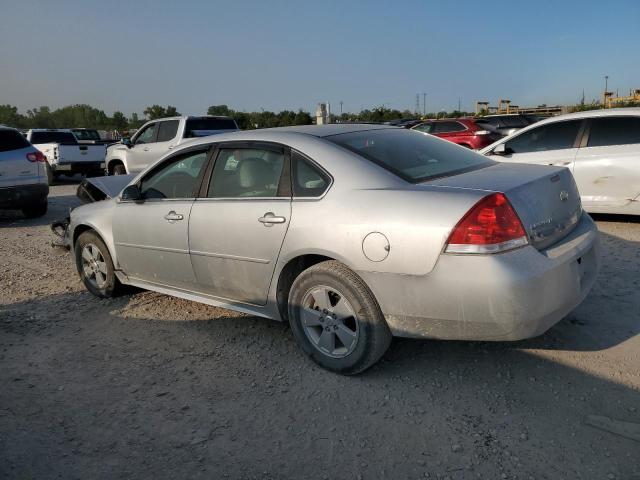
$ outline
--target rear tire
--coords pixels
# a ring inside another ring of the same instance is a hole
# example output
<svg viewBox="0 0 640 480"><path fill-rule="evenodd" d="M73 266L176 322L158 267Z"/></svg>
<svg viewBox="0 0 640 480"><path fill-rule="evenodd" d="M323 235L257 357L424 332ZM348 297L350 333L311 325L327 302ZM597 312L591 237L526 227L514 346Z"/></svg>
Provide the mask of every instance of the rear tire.
<svg viewBox="0 0 640 480"><path fill-rule="evenodd" d="M43 216L47 213L48 207L48 202L46 197L38 203L27 207L22 209L23 214L28 218L35 218Z"/></svg>
<svg viewBox="0 0 640 480"><path fill-rule="evenodd" d="M120 287L120 283L115 275L115 271L111 256L105 244L99 236L93 231L86 231L79 236L76 242L74 252L75 250L76 267L82 281L89 292L98 297L103 298L110 298L116 295Z"/></svg>
<svg viewBox="0 0 640 480"><path fill-rule="evenodd" d="M288 311L289 321L295 338L302 349L312 360L325 369L345 375L357 374L369 368L379 360L389 347L392 337L391 333L378 304L370 290L358 275L339 262L335 261L326 261L317 264L302 272L293 283L289 296Z"/></svg>

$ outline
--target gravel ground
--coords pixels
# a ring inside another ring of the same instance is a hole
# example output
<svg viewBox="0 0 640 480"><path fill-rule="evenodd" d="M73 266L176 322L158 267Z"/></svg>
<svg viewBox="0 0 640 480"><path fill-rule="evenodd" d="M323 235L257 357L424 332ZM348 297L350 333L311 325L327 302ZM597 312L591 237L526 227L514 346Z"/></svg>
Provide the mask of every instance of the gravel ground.
<svg viewBox="0 0 640 480"><path fill-rule="evenodd" d="M639 425L640 419L640 219L598 217L603 243L603 268L593 292L577 310L541 337L516 343L485 343L395 340L383 360L362 376L344 378L319 369L300 354L287 325L147 292L106 300L95 299L82 288L69 255L54 253L48 224L76 203L73 181L52 187L49 213L43 219L25 220L17 213L0 212L0 478L279 478L397 478L640 479L640 442L586 425L588 415L599 415Z"/></svg>

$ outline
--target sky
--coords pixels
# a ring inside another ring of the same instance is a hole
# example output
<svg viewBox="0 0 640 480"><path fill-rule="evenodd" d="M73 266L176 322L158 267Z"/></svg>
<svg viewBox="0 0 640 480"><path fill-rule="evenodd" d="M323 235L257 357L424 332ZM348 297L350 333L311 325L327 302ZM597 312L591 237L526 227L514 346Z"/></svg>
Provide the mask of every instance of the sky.
<svg viewBox="0 0 640 480"><path fill-rule="evenodd" d="M453 110L459 105L472 112L476 100L488 100L494 106L501 97L521 106L577 103L584 92L587 101L601 97L605 75L609 75L609 89L626 95L630 88L640 88L640 1L459 0L455 1L282 1L274 0L252 1L170 1L62 0L58 1L0 0L0 104L16 105L20 111L44 105L54 108L84 102L111 113L116 109L129 115L153 104L174 105L183 114L204 114L209 105L226 104L234 109L247 111L295 109L313 112L318 102L330 102L332 112L353 111L380 106L415 110L417 93L426 93L427 111Z"/></svg>

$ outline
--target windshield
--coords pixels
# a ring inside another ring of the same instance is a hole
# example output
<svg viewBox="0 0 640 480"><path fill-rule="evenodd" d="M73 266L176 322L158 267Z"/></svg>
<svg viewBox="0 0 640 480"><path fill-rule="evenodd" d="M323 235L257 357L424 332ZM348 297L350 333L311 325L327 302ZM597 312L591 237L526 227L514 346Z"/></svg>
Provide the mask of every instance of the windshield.
<svg viewBox="0 0 640 480"><path fill-rule="evenodd" d="M187 138L198 137L210 135L218 132L221 130L239 130L235 122L232 118L193 118L187 120L184 137Z"/></svg>
<svg viewBox="0 0 640 480"><path fill-rule="evenodd" d="M76 139L71 132L51 131L40 131L36 132L32 132L31 137L31 144L37 144L56 143L66 145L76 145L77 143Z"/></svg>
<svg viewBox="0 0 640 480"><path fill-rule="evenodd" d="M73 133L78 140L101 140L99 133L95 130L73 130Z"/></svg>
<svg viewBox="0 0 640 480"><path fill-rule="evenodd" d="M449 142L438 139L432 136L408 130L392 129L376 129L329 136L325 138L362 156L412 183L416 183L428 180L452 175L492 165L494 162L478 154Z"/></svg>

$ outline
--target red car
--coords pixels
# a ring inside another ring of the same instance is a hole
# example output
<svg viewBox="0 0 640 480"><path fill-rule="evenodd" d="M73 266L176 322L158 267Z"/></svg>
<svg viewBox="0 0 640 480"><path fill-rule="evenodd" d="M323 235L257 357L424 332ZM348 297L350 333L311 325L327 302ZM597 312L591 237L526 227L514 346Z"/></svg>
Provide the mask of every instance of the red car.
<svg viewBox="0 0 640 480"><path fill-rule="evenodd" d="M486 147L502 137L495 132L490 131L477 124L474 118L459 118L457 119L428 120L411 128L413 130L434 135L465 147L476 150Z"/></svg>

